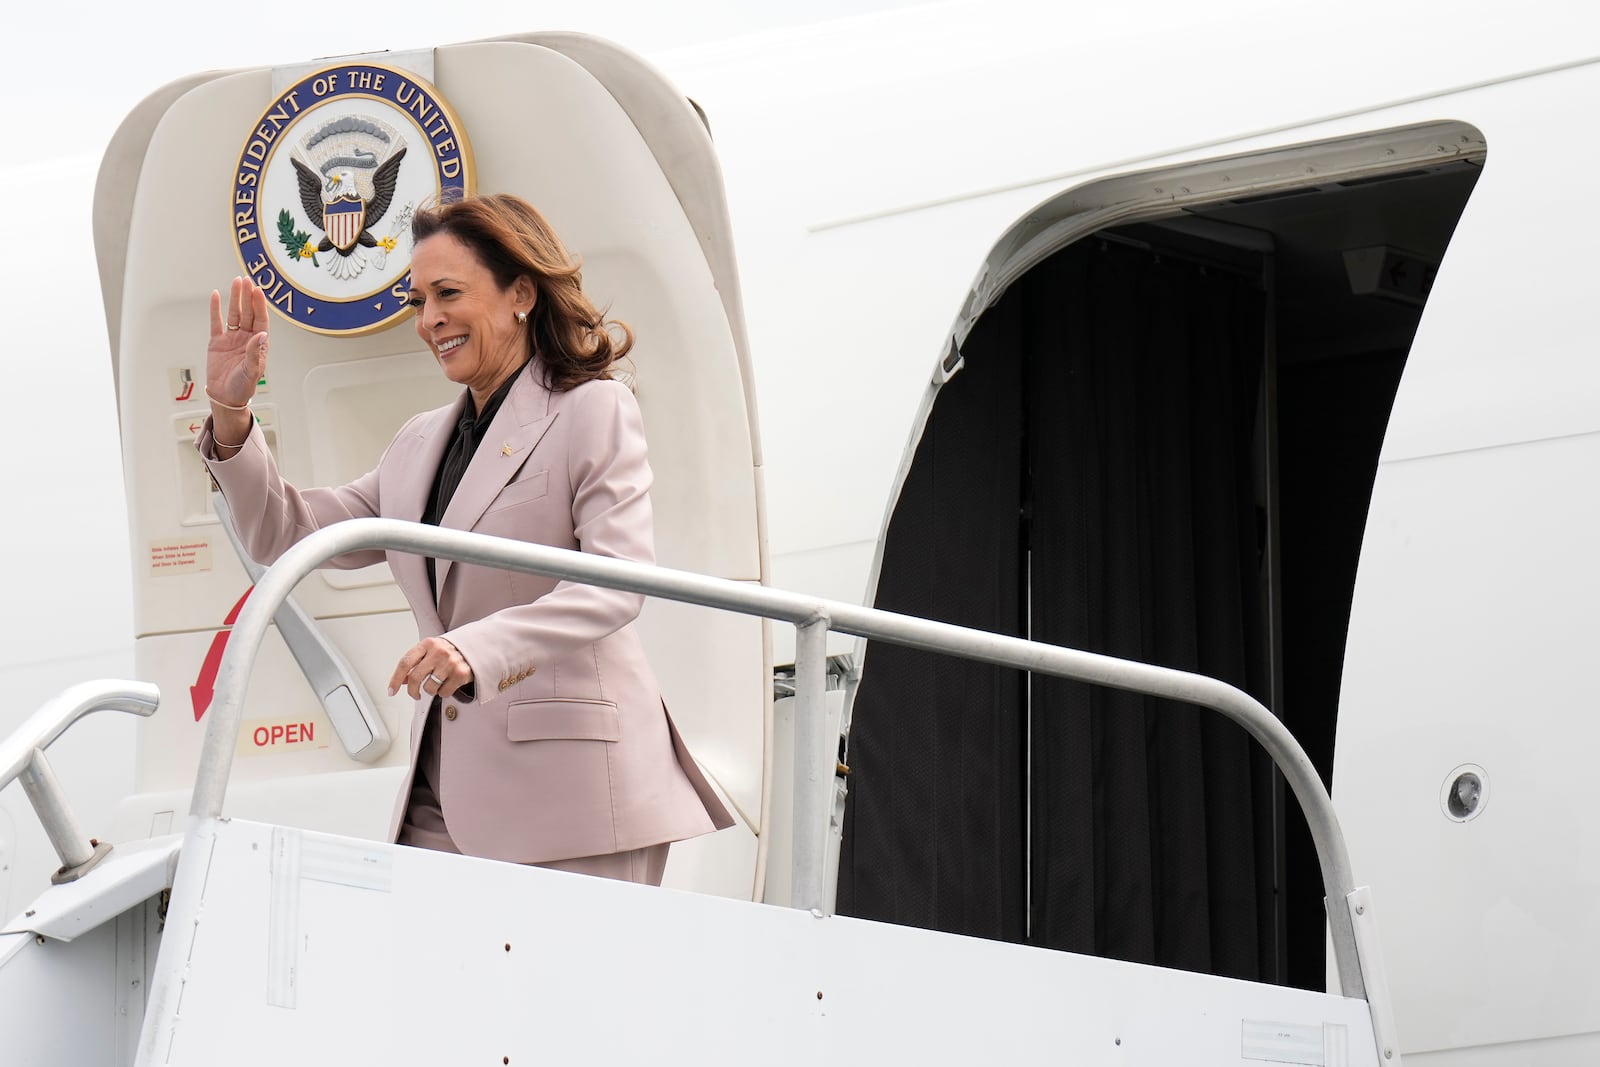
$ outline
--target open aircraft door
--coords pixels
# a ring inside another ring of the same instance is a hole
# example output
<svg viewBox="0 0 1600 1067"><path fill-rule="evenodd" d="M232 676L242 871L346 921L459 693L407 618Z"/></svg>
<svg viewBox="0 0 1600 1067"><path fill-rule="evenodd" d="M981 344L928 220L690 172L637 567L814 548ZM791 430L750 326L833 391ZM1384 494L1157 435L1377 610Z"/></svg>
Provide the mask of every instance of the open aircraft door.
<svg viewBox="0 0 1600 1067"><path fill-rule="evenodd" d="M203 383L208 293L247 271L266 289L275 307L269 367L254 408L286 478L298 485L341 484L370 469L403 421L456 395L415 333L404 301L409 207L442 186L517 193L537 205L583 263L586 291L636 332L632 378L647 423L660 564L754 583L767 579L760 449L740 295L719 169L706 126L693 105L639 58L603 41L572 34L533 34L400 54L378 53L305 65L197 75L154 93L129 116L110 145L95 189L95 234L117 389L135 568L136 668L166 695L159 713L139 725L136 796L124 806L120 836L145 836L181 826L217 660L250 579L219 519L191 440L207 414ZM235 764L229 812L343 833L381 836L404 765L410 701L383 696L397 656L416 640L412 616L384 564L360 571L321 571L297 591L308 633L280 622L261 654ZM761 895L764 862L760 841L771 733L770 646L763 621L653 601L639 623L677 724L740 820L734 829L675 848L667 882L738 896ZM298 170L316 168L326 185L357 189L312 219ZM352 227L339 207L367 212Z"/></svg>

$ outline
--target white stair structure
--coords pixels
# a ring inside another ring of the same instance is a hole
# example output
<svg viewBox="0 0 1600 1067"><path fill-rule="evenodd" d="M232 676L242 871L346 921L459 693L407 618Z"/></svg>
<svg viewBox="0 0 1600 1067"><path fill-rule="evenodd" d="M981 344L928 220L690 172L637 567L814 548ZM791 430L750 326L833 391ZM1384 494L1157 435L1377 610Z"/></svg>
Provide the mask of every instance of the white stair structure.
<svg viewBox="0 0 1600 1067"><path fill-rule="evenodd" d="M246 604L223 661L185 834L117 848L88 873L54 887L0 932L0 1063L37 1064L525 1063L548 1060L813 1063L819 1059L962 1064L1032 1060L1119 1063L1383 1065L1399 1063L1369 893L1355 886L1331 803L1305 755L1273 716L1245 694L1211 679L741 583L392 520L367 519L339 524L308 537L272 566ZM618 883L225 817L224 801L251 665L273 615L294 586L323 561L358 547L387 547L578 580L795 624L798 634L792 909ZM1228 714L1266 746L1308 814L1323 866L1334 951L1344 995L1308 992L830 916L823 909L824 834L833 761L824 732L825 636L830 630L1187 701ZM64 706L95 705L82 688L43 711L0 749L1 787L61 730L46 722ZM97 702L131 711L155 704L137 683L105 683ZM46 785L38 810L48 822L66 802Z"/></svg>

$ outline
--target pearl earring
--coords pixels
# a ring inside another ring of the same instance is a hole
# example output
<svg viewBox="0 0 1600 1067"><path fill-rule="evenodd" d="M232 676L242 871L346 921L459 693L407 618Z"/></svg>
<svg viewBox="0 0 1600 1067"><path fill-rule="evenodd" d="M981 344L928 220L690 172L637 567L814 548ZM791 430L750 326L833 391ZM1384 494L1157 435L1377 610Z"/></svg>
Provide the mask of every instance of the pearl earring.
<svg viewBox="0 0 1600 1067"><path fill-rule="evenodd" d="M525 325L528 319L528 312L519 310L520 311L515 312L515 319L519 325Z"/></svg>

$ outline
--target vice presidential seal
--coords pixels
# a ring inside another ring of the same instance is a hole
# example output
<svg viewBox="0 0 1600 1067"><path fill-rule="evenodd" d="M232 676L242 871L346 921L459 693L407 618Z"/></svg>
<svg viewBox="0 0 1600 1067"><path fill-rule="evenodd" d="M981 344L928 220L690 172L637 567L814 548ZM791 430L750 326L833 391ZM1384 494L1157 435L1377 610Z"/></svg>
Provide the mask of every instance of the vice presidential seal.
<svg viewBox="0 0 1600 1067"><path fill-rule="evenodd" d="M451 189L472 192L471 153L459 121L435 88L409 72L358 62L323 68L296 82L267 108L249 135L238 162L233 189L231 227L245 271L265 291L271 306L301 326L322 333L357 334L385 327L405 312L410 254L410 220L417 203Z"/></svg>

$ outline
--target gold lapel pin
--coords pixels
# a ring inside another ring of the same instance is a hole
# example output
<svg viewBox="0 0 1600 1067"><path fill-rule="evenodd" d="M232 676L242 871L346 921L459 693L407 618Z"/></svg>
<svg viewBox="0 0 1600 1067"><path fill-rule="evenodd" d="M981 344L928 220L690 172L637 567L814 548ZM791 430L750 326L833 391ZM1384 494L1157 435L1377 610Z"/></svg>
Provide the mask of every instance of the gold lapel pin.
<svg viewBox="0 0 1600 1067"><path fill-rule="evenodd" d="M510 443L503 443L501 451L501 455L508 457L514 455L514 449Z"/></svg>

